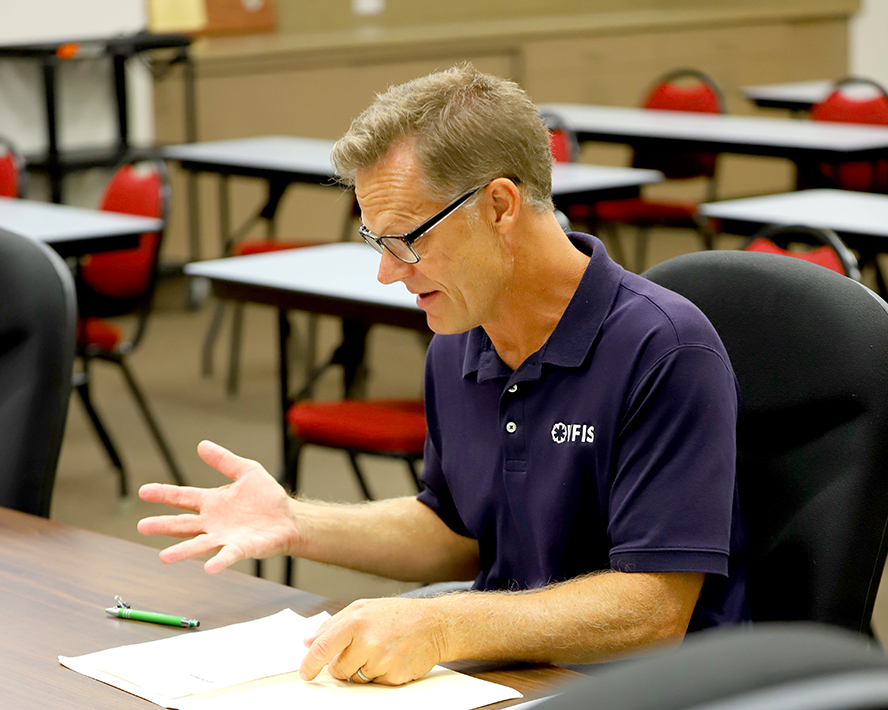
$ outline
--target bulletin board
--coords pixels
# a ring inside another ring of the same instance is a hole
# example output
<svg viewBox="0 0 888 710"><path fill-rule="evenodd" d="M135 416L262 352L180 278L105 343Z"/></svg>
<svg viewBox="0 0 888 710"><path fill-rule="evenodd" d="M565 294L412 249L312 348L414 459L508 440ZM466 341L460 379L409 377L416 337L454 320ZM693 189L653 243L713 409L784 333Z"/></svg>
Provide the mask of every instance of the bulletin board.
<svg viewBox="0 0 888 710"><path fill-rule="evenodd" d="M207 24L200 34L216 35L225 34L237 34L274 31L277 27L277 18L273 0L206 0L206 6Z"/></svg>

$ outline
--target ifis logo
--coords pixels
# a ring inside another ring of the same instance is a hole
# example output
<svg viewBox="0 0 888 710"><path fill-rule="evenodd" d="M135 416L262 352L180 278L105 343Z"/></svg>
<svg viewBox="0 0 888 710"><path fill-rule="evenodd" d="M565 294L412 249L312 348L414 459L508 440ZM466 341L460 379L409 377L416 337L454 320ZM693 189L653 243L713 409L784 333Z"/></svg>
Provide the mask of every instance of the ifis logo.
<svg viewBox="0 0 888 710"><path fill-rule="evenodd" d="M573 423L569 424L558 422L553 425L551 432L552 438L556 444L568 443L584 443L591 444L594 440L595 433L594 426L590 425Z"/></svg>

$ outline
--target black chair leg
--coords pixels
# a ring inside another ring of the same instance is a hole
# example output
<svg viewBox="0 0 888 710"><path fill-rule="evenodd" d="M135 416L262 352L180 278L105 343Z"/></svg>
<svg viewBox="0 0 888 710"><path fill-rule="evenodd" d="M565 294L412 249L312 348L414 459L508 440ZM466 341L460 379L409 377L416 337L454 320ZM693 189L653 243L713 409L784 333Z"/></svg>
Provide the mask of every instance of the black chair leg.
<svg viewBox="0 0 888 710"><path fill-rule="evenodd" d="M81 373L81 380L75 384L75 388L95 430L113 465L118 470L120 497L127 497L129 492L128 479L124 466L115 446L91 400L88 379L88 375Z"/></svg>
<svg viewBox="0 0 888 710"><path fill-rule="evenodd" d="M238 390L243 322L244 303L234 303L233 311L231 337L229 360L229 370L227 387L227 391L230 396L236 395Z"/></svg>
<svg viewBox="0 0 888 710"><path fill-rule="evenodd" d="M353 451L348 451L347 453L357 480L362 491L363 495L366 500L374 500L374 498L370 491L362 470L358 463L356 455Z"/></svg>
<svg viewBox="0 0 888 710"><path fill-rule="evenodd" d="M176 483L183 486L187 484L157 423L140 388L137 384L131 371L122 359L113 360L120 366L129 387L148 425Z"/></svg>
<svg viewBox="0 0 888 710"><path fill-rule="evenodd" d="M202 376L207 377L212 376L213 364L213 349L221 327L225 308L225 301L217 300L214 311L213 317L205 337L202 352Z"/></svg>
<svg viewBox="0 0 888 710"><path fill-rule="evenodd" d="M289 487L289 492L294 495L298 492L299 480L299 461L302 445L300 441L288 438L286 447L285 460L281 477L282 484ZM288 555L285 559L285 566L283 580L284 584L291 586L295 583L295 559ZM256 560L254 570L255 576L262 577L262 560Z"/></svg>
<svg viewBox="0 0 888 710"><path fill-rule="evenodd" d="M417 460L413 458L404 458L411 476L414 483L418 492L422 492L422 484L420 480L416 465L417 464Z"/></svg>

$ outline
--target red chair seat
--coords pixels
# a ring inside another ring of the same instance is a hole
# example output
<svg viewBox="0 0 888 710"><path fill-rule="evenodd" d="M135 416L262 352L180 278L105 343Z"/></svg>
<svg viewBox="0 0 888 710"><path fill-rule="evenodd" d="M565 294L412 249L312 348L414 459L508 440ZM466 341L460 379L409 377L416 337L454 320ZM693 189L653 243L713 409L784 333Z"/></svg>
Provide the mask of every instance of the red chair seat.
<svg viewBox="0 0 888 710"><path fill-rule="evenodd" d="M287 250L323 244L325 242L293 241L286 241L267 239L245 239L236 243L232 249L232 256L241 256Z"/></svg>
<svg viewBox="0 0 888 710"><path fill-rule="evenodd" d="M100 318L91 317L78 319L77 344L79 348L95 347L105 351L113 351L123 340L124 334L122 329L106 320Z"/></svg>
<svg viewBox="0 0 888 710"><path fill-rule="evenodd" d="M697 228L694 219L697 209L696 202L661 202L644 199L639 197L620 200L611 200L598 203L597 208L598 218L602 221L617 222L642 226L650 226L659 225Z"/></svg>
<svg viewBox="0 0 888 710"><path fill-rule="evenodd" d="M757 238L747 245L743 250L783 255L798 258L820 265L844 275L845 269L841 261L833 249L826 245L803 251L790 251L780 247L770 240L765 238Z"/></svg>
<svg viewBox="0 0 888 710"><path fill-rule="evenodd" d="M287 420L293 436L307 443L330 447L401 454L422 455L426 434L426 426L423 401L411 400L357 400L305 401L291 406L287 413Z"/></svg>

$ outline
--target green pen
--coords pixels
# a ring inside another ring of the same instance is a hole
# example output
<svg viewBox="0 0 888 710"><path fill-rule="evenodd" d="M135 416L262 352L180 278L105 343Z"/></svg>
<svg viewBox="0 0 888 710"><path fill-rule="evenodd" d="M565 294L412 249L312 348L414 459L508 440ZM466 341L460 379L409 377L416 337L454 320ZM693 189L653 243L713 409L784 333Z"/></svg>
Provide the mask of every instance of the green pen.
<svg viewBox="0 0 888 710"><path fill-rule="evenodd" d="M105 612L114 617L187 628L197 628L201 624L198 620L183 617L131 609L129 605L124 602L118 597L114 597L117 602L117 607L107 608Z"/></svg>

